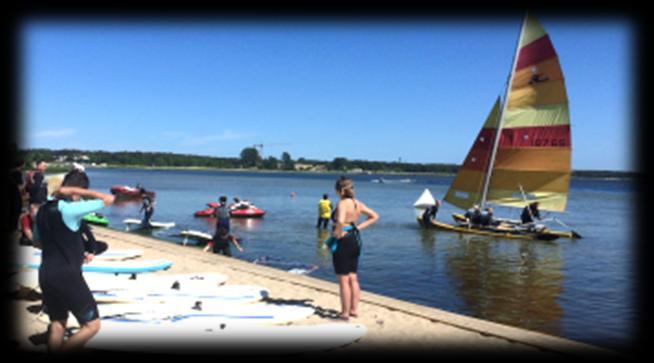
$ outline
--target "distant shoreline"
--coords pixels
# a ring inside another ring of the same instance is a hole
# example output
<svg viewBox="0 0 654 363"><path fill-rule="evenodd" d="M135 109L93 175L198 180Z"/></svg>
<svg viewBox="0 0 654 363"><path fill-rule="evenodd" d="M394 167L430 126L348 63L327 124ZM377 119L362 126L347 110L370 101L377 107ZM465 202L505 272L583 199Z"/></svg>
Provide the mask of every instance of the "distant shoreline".
<svg viewBox="0 0 654 363"><path fill-rule="evenodd" d="M297 174L330 175L364 175L377 176L381 175L404 176L416 175L419 176L431 176L452 177L456 176L456 173L440 172L414 172L392 171L340 171L328 170L324 171L302 170L275 170L248 168L220 168L196 166L158 166L136 165L83 165L89 169L119 169L152 170L209 171L228 172L236 172L266 174L280 173ZM632 180L639 177L639 173L634 172L583 170L579 170L572 173L572 179L618 180ZM70 169L70 167L56 164L47 170L49 174L61 173Z"/></svg>

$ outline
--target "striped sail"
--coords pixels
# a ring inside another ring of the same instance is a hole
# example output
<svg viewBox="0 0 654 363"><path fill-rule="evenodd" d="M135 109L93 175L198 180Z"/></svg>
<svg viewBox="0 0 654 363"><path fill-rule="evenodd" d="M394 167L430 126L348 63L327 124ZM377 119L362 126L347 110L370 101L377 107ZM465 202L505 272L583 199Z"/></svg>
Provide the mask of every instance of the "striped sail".
<svg viewBox="0 0 654 363"><path fill-rule="evenodd" d="M484 181L486 177L492 148L496 133L498 123L500 119L500 99L498 97L481 130L477 136L469 152L444 198L449 203L464 209L467 209L480 202L484 185Z"/></svg>
<svg viewBox="0 0 654 363"><path fill-rule="evenodd" d="M499 120L500 134L493 161L492 148L482 148L478 146L479 136L459 172L445 200L459 207L467 208L475 202L488 203L517 207L525 207L522 189L530 201L539 200L541 210L564 211L566 206L571 169L571 141L568 102L563 77L558 58L548 35L533 16L527 15L524 22L505 103ZM484 170L488 170L490 177L485 202L478 195L483 192L484 185L479 189L475 189ZM492 161L491 169L478 169L477 173L472 172L473 159ZM487 121L480 134L495 135L493 126ZM456 198L457 192L469 192L473 201Z"/></svg>

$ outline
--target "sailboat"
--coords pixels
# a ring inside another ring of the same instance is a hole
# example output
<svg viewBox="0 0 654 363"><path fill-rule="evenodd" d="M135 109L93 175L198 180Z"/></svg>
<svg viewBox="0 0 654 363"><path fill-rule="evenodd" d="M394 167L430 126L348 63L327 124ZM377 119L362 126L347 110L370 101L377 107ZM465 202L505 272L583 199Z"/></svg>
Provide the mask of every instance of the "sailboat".
<svg viewBox="0 0 654 363"><path fill-rule="evenodd" d="M494 205L523 208L530 203L538 201L540 210L565 212L571 172L571 140L568 101L563 76L557 55L547 33L532 15L527 14L523 22L503 103L499 96L444 198L447 203L466 210L476 205L483 209L488 206ZM555 231L546 227L522 226L520 221L502 220L500 226L477 227L469 225L463 215L454 213L455 225L433 220L431 227L458 232L510 238L552 240L559 237L580 238L579 234L573 231Z"/></svg>

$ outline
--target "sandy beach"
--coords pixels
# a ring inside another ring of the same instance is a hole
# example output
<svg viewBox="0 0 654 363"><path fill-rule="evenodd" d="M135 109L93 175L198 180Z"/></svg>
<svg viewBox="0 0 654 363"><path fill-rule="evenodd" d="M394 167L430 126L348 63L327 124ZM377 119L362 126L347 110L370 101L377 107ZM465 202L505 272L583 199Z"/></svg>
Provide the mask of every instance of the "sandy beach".
<svg viewBox="0 0 654 363"><path fill-rule="evenodd" d="M330 353L342 353L393 351L409 350L413 352L436 354L452 352L514 354L534 354L541 356L614 354L614 352L586 344L548 335L463 316L371 293L365 291L365 281L361 281L362 291L359 317L350 319L350 323L366 325L368 331L362 338L349 345L330 350ZM308 325L330 323L338 323L337 316L340 307L338 284L302 275L296 275L280 270L210 253L205 253L198 249L173 244L147 237L100 227L92 227L97 239L108 243L111 249L140 249L144 251L141 259L165 258L174 262L171 268L153 274L166 274L212 272L223 273L229 277L228 284L258 285L268 288L270 292L268 299L274 302L302 303L315 308L316 313L308 318L291 323L297 325ZM30 300L28 294L24 291L10 300L11 312L16 319L12 336L13 344L20 352L46 352L45 344L34 344L33 339L47 330L47 324L36 318L39 300Z"/></svg>

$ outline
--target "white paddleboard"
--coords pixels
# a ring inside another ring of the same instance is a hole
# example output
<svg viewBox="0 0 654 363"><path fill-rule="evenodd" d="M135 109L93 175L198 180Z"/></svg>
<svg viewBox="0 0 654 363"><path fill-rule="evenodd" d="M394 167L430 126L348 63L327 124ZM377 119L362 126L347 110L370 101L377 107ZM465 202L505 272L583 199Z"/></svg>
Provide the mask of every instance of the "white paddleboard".
<svg viewBox="0 0 654 363"><path fill-rule="evenodd" d="M94 256L94 260L120 260L131 259L139 257L143 254L143 250L133 249L118 249L114 250L108 249L100 254ZM41 250L36 248L30 247L33 250L32 253L33 256L40 257L42 252Z"/></svg>
<svg viewBox="0 0 654 363"><path fill-rule="evenodd" d="M134 274L159 271L168 269L172 265L172 261L164 259L115 261L99 260L94 260L90 263L82 265L82 271L85 272L110 273L115 274ZM41 258L36 256L32 256L17 262L17 267L21 268L38 269L41 263Z"/></svg>
<svg viewBox="0 0 654 363"><path fill-rule="evenodd" d="M198 309L194 309L195 304L189 302L182 303L149 304L145 303L129 304L99 304L98 309L102 318L114 321L134 321L147 322L152 324L173 323L177 325L196 325L203 324L207 328L214 328L226 323L234 323L248 325L277 324L284 324L307 318L314 314L315 310L311 307L295 305L281 305L260 303L252 304L226 304L200 305Z"/></svg>
<svg viewBox="0 0 654 363"><path fill-rule="evenodd" d="M158 324L150 324L142 322L125 322L103 321L101 330L85 346L94 349L103 349L123 351L158 352L208 351L227 352L237 352L259 354L263 352L270 353L308 352L323 351L351 344L365 335L368 329L363 325L349 324L328 324L297 326L251 326L235 324L225 324L209 330L202 325L178 325L174 323Z"/></svg>
<svg viewBox="0 0 654 363"><path fill-rule="evenodd" d="M162 303L182 302L186 303L200 301L205 305L216 304L239 304L255 302L264 299L269 295L269 291L265 288L259 286L239 285L226 285L213 288L198 288L179 291L172 289L158 289L148 290L138 289L122 290L94 291L93 295L97 302L139 302Z"/></svg>
<svg viewBox="0 0 654 363"><path fill-rule="evenodd" d="M201 289L209 289L223 285L227 281L228 277L224 274L213 272L207 273L166 274L139 275L134 279L129 278L125 275L114 276L109 274L89 273L85 273L84 277L91 290L99 291L116 290L128 290L132 289L145 290L155 289L160 290L170 289L176 287L181 291L185 291Z"/></svg>
<svg viewBox="0 0 654 363"><path fill-rule="evenodd" d="M150 224L152 228L171 228L175 226L175 222L157 222L151 221ZM127 225L127 229L131 225L141 225L141 220L135 219L126 219L122 222Z"/></svg>
<svg viewBox="0 0 654 363"><path fill-rule="evenodd" d="M191 237L200 239L209 240L213 239L213 236L210 234L195 230L181 230L180 235L187 237Z"/></svg>

